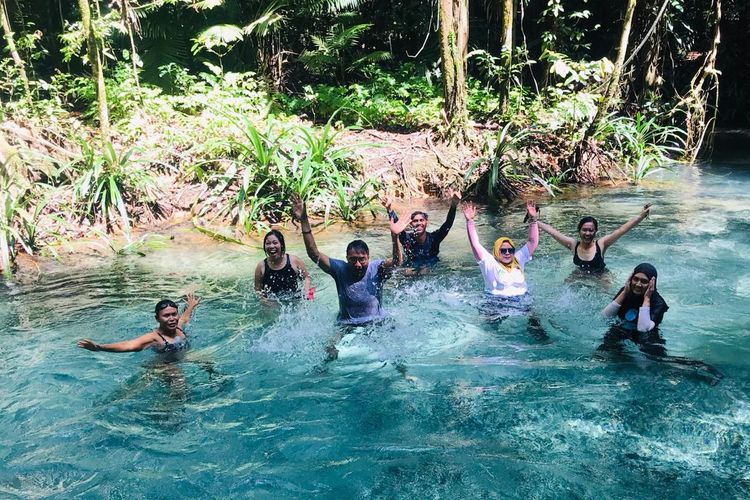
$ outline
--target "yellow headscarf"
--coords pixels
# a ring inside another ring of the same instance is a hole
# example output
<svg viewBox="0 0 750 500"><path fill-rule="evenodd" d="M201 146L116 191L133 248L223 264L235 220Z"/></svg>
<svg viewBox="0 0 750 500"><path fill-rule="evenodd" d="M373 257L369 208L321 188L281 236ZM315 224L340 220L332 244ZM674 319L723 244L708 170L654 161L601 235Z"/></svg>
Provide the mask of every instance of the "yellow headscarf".
<svg viewBox="0 0 750 500"><path fill-rule="evenodd" d="M493 255L497 261L503 265L506 269L511 270L515 267L516 268L521 269L520 265L514 255L511 263L506 265L500 261L500 249L503 243L508 243L515 249L516 247L512 239L508 237L499 237L495 242L493 246Z"/></svg>

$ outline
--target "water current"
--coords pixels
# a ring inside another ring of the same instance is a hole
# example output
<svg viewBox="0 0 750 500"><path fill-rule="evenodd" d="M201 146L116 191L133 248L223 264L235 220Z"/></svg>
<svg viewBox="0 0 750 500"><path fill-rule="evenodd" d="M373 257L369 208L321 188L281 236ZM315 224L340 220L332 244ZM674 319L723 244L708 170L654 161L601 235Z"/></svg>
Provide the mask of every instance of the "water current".
<svg viewBox="0 0 750 500"><path fill-rule="evenodd" d="M750 314L750 162L740 160L655 176L638 187L580 189L542 200L542 218L569 235L582 215L596 215L604 234L639 212L644 202L654 202L652 214L606 253L612 283L571 281L572 256L546 234L526 271L539 328L529 328L529 314L499 318L487 313L480 272L472 257L461 213L442 247L440 263L428 277L396 276L387 283L384 298L390 321L343 338L338 361L323 363L326 341L337 332L335 283L306 259L299 235L288 234L288 252L304 257L317 289L316 300L301 305L261 306L251 290L254 265L263 257L260 250L220 244L201 246L176 244L90 266L61 266L34 279L0 283L0 348L3 374L0 389L0 498L664 498L747 498L750 494ZM721 381L701 368L651 360L630 343L617 357L594 355L609 325L599 314L636 264L648 260L659 269L658 289L670 307L660 330L670 354L707 362L725 375ZM194 287L203 299L188 329L192 347L184 361L160 364L151 352L123 354L93 353L74 347L80 337L107 343L136 336L154 327L153 304L163 297L176 298ZM319 235L321 251L342 259L346 242L358 236L369 242L373 257L386 256L391 241L382 221L366 228L330 229ZM485 247L501 234L525 240L521 203L504 209L482 208L476 220ZM443 222L446 206L430 206L431 230Z"/></svg>

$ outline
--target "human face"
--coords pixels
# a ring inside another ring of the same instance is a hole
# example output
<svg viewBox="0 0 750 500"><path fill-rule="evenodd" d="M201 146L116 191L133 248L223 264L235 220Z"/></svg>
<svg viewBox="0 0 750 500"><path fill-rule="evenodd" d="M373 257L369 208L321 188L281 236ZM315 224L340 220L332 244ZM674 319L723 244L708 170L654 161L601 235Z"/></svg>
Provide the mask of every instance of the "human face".
<svg viewBox="0 0 750 500"><path fill-rule="evenodd" d="M637 273L632 276L630 282L632 294L633 293L636 295L644 295L649 286L650 280L644 273Z"/></svg>
<svg viewBox="0 0 750 500"><path fill-rule="evenodd" d="M411 220L411 226L413 230L416 235L422 235L426 230L427 220L422 213L415 215Z"/></svg>
<svg viewBox="0 0 750 500"><path fill-rule="evenodd" d="M500 248L500 255L499 262L503 264L508 265L513 261L515 250L510 243L506 241L507 242L503 242Z"/></svg>
<svg viewBox="0 0 750 500"><path fill-rule="evenodd" d="M591 242L594 238L597 231L595 226L593 222L586 222L580 227L579 233L581 240L587 242Z"/></svg>
<svg viewBox="0 0 750 500"><path fill-rule="evenodd" d="M278 238L274 235L270 235L265 239L264 246L264 250L267 256L273 259L278 258L282 255L281 244Z"/></svg>
<svg viewBox="0 0 750 500"><path fill-rule="evenodd" d="M156 318L162 331L167 331L172 332L177 328L179 320L179 316L177 308L168 306L158 312Z"/></svg>
<svg viewBox="0 0 750 500"><path fill-rule="evenodd" d="M351 272L357 278L363 277L369 264L369 254L366 252L354 250L347 251L347 262Z"/></svg>

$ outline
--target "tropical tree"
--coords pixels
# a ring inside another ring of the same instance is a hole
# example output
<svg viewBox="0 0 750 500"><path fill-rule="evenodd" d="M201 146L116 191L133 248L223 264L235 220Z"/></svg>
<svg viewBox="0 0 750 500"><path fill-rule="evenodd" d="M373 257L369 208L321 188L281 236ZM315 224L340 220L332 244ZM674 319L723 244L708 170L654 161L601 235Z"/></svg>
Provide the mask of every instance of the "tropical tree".
<svg viewBox="0 0 750 500"><path fill-rule="evenodd" d="M462 144L469 141L466 74L467 70L467 52L469 32L468 15L468 0L439 0L440 40L441 67L443 82L444 104L443 108L446 122L446 137L451 143Z"/></svg>

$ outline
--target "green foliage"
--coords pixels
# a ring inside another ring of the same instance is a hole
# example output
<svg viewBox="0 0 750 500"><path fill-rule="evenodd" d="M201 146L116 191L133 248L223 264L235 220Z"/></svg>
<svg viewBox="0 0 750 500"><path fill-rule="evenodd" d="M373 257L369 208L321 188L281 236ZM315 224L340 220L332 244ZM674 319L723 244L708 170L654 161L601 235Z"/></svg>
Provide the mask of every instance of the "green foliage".
<svg viewBox="0 0 750 500"><path fill-rule="evenodd" d="M604 141L615 150L623 165L622 170L633 184L637 184L647 176L659 170L669 168L669 164L684 155L685 137L685 132L677 127L660 125L655 117L647 118L639 112L634 117L610 115L602 121L596 133L598 139Z"/></svg>
<svg viewBox="0 0 750 500"><path fill-rule="evenodd" d="M373 25L365 23L346 27L342 24L335 24L324 37L312 36L312 41L315 47L313 50L307 50L300 55L300 60L308 71L315 75L322 76L333 75L336 82L340 84L344 82L348 74L364 71L365 67L374 63L391 59L390 53L383 51L375 51L366 53L361 49L360 37L366 31Z"/></svg>
<svg viewBox="0 0 750 500"><path fill-rule="evenodd" d="M426 126L436 126L440 121L440 111L442 104L442 89L429 78L429 74L423 71L421 75L419 69L412 65L402 65L398 71L392 74L379 69L370 69L368 82L350 84L348 87L332 86L322 84L305 87L305 94L300 97L277 95L276 99L282 108L293 114L306 114L314 119L322 121L328 120L337 111L337 119L345 124L390 129L416 129Z"/></svg>
<svg viewBox="0 0 750 500"><path fill-rule="evenodd" d="M129 149L118 154L112 143L106 142L100 151L95 149L87 143L82 143L82 158L68 166L73 185L73 205L80 212L82 217L95 221L101 220L110 232L118 221L126 232L130 231L131 221L129 208L135 205L146 205L156 201L158 192L155 176L152 172L139 166L131 157L135 150Z"/></svg>

